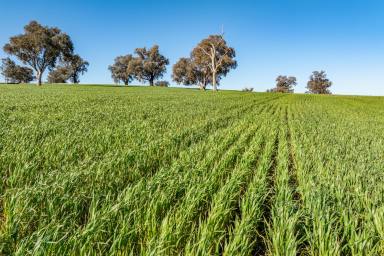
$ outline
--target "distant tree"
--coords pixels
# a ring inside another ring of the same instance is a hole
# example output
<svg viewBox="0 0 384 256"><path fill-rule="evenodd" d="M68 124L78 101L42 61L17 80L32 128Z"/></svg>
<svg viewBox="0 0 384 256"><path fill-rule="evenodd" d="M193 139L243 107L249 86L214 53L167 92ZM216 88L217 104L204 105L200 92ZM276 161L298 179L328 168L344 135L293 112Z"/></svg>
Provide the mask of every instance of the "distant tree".
<svg viewBox="0 0 384 256"><path fill-rule="evenodd" d="M332 86L332 82L326 77L326 72L324 71L314 71L310 77L310 79L307 84L308 93L319 94L331 94L330 90L328 89Z"/></svg>
<svg viewBox="0 0 384 256"><path fill-rule="evenodd" d="M26 65L28 65L36 72L37 82L38 86L42 84L42 77L45 70L54 68L58 59L71 55L73 52L73 45L69 36L61 31L60 29L53 27L41 26L37 21L33 21L24 27L24 34L18 35L10 38L9 42L4 47L4 51L7 53L15 56Z"/></svg>
<svg viewBox="0 0 384 256"><path fill-rule="evenodd" d="M189 58L180 58L180 59L173 67L173 72L172 76L173 80L179 84L187 85L191 85L196 83L194 74L193 69L193 64L191 59Z"/></svg>
<svg viewBox="0 0 384 256"><path fill-rule="evenodd" d="M116 57L113 65L109 66L109 71L110 69L112 77L116 83L122 82L126 85L127 85L132 81L137 71L135 71L140 69L141 62L137 59L132 56L133 55L128 54L128 55Z"/></svg>
<svg viewBox="0 0 384 256"><path fill-rule="evenodd" d="M296 77L291 76L289 77L279 75L276 79L276 87L268 91L272 92L289 93L293 93L294 91L293 87L297 85L297 81Z"/></svg>
<svg viewBox="0 0 384 256"><path fill-rule="evenodd" d="M2 60L2 64L0 68L1 72L1 73L4 77L6 81L6 83L28 83L34 80L35 78L33 75L33 70L27 67L20 66L15 63L14 61L9 58L5 58L3 59Z"/></svg>
<svg viewBox="0 0 384 256"><path fill-rule="evenodd" d="M237 67L237 63L235 59L236 54L234 48L228 46L222 35L212 35L207 38L201 41L193 50L191 55L193 60L197 65L201 67L205 67L209 70L212 77L210 81L215 92L217 89L217 85L218 81L222 76L226 76L229 71Z"/></svg>
<svg viewBox="0 0 384 256"><path fill-rule="evenodd" d="M169 85L170 85L168 81L158 81L154 84L157 86L162 87L169 87Z"/></svg>
<svg viewBox="0 0 384 256"><path fill-rule="evenodd" d="M72 83L76 84L80 82L79 77L79 76L87 72L87 68L89 64L88 62L83 60L79 55L75 54L76 55L72 55L65 57L65 59L61 61L61 64L54 69L51 70L48 75L48 83L66 83L69 79Z"/></svg>
<svg viewBox="0 0 384 256"><path fill-rule="evenodd" d="M65 58L65 63L64 65L67 70L68 75L69 79L72 83L77 84L80 82L79 77L89 70L88 69L89 63L81 58L78 54L74 54L69 56Z"/></svg>
<svg viewBox="0 0 384 256"><path fill-rule="evenodd" d="M250 88L246 87L241 90L244 92L253 92L254 88L250 87L248 87Z"/></svg>
<svg viewBox="0 0 384 256"><path fill-rule="evenodd" d="M166 67L169 63L169 60L159 52L159 47L160 46L156 45L149 49L143 48L136 48L135 52L140 63L140 65L136 65L134 73L136 79L140 81L149 81L150 86L154 86L154 81L162 77L166 71Z"/></svg>
<svg viewBox="0 0 384 256"><path fill-rule="evenodd" d="M68 68L64 66L60 66L50 71L47 78L48 83L67 83L67 79L68 81L70 76Z"/></svg>
<svg viewBox="0 0 384 256"><path fill-rule="evenodd" d="M200 89L205 90L207 85L210 83L212 77L208 67L200 66L191 58L181 58L173 67L173 73L172 77L175 82L179 84L188 85L194 85L194 84L198 85Z"/></svg>

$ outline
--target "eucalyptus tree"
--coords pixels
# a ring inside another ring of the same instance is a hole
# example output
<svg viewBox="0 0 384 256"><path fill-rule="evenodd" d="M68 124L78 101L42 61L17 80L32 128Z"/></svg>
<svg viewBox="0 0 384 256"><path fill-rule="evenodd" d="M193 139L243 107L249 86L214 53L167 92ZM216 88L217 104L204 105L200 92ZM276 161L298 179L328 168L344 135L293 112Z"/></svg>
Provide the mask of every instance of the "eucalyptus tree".
<svg viewBox="0 0 384 256"><path fill-rule="evenodd" d="M112 77L115 83L118 83L123 82L125 86L126 85L127 85L134 79L135 75L135 70L139 68L140 62L136 59L130 54L128 54L128 55L115 57L114 64L110 65L109 68Z"/></svg>
<svg viewBox="0 0 384 256"><path fill-rule="evenodd" d="M331 94L331 91L328 89L332 86L332 82L328 79L325 71L314 71L310 77L310 78L307 84L308 93L319 94Z"/></svg>
<svg viewBox="0 0 384 256"><path fill-rule="evenodd" d="M222 77L227 75L231 69L235 69L237 66L237 61L235 60L236 54L234 48L228 46L222 35L211 35L207 38L202 40L193 50L191 54L193 60L197 65L202 67L206 67L211 75L211 83L214 91L216 91L218 82Z"/></svg>
<svg viewBox="0 0 384 256"><path fill-rule="evenodd" d="M17 83L15 84L24 83L28 83L34 80L35 78L33 75L33 70L27 67L25 67L18 65L12 60L9 58L4 58L0 67L1 74L3 75L6 81L6 83Z"/></svg>
<svg viewBox="0 0 384 256"><path fill-rule="evenodd" d="M48 83L66 83L69 79L73 84L78 84L80 81L80 75L81 75L88 71L88 69L89 63L81 58L78 54L74 54L74 55L67 56L62 62L61 60L61 64L50 71L48 75Z"/></svg>
<svg viewBox="0 0 384 256"><path fill-rule="evenodd" d="M276 87L268 91L272 92L291 93L295 92L294 91L293 87L297 85L297 81L296 77L292 76L285 76L279 75L276 79Z"/></svg>
<svg viewBox="0 0 384 256"><path fill-rule="evenodd" d="M159 45L155 45L149 49L145 48L138 48L134 51L137 56L136 59L139 63L139 65L135 65L136 67L134 71L134 75L137 80L142 81L149 81L150 86L154 86L154 82L158 79L163 77L163 76L166 71L166 67L169 63L169 60L163 55L159 51Z"/></svg>
<svg viewBox="0 0 384 256"><path fill-rule="evenodd" d="M35 71L38 85L42 85L42 76L46 69L53 69L59 59L63 59L72 55L73 53L73 44L69 36L56 27L52 27L44 26L35 21L32 21L24 27L24 33L22 34L11 37L8 43L4 47L4 51L9 54L17 57L22 63L31 67Z"/></svg>
<svg viewBox="0 0 384 256"><path fill-rule="evenodd" d="M64 66L67 70L69 78L69 79L72 83L77 84L80 82L80 75L82 75L86 72L88 71L89 62L81 58L77 53L66 58Z"/></svg>
<svg viewBox="0 0 384 256"><path fill-rule="evenodd" d="M179 84L188 85L198 85L201 90L205 90L207 85L210 83L212 77L210 71L209 73L209 68L196 64L193 58L181 58L173 67L173 72L172 77L175 82Z"/></svg>
<svg viewBox="0 0 384 256"><path fill-rule="evenodd" d="M48 73L47 82L51 84L56 83L67 83L69 76L68 70L67 68L63 66L59 66L52 70Z"/></svg>

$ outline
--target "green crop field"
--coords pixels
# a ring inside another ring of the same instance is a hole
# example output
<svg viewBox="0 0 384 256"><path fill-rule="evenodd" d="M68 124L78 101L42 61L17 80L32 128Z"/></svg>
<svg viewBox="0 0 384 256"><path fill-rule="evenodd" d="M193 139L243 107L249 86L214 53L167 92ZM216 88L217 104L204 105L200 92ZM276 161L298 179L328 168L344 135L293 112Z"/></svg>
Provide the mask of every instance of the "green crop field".
<svg viewBox="0 0 384 256"><path fill-rule="evenodd" d="M137 87L0 85L0 255L278 255L384 255L384 97L326 96L222 91L215 93L184 89Z"/></svg>

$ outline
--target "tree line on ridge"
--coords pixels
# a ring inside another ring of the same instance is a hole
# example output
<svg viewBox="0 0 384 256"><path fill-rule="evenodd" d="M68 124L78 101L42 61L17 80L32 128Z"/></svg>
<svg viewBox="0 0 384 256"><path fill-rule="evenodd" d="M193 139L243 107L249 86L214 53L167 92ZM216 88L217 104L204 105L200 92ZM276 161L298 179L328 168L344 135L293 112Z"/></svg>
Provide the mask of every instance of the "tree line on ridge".
<svg viewBox="0 0 384 256"><path fill-rule="evenodd" d="M89 63L75 53L73 43L69 35L63 32L59 28L44 26L35 21L32 21L24 27L24 33L10 38L8 43L4 45L3 49L8 55L16 57L23 65L19 65L9 57L2 59L0 70L5 79L5 83L29 83L36 80L38 85L42 85L43 74L48 70L47 83L65 83L69 81L75 84L80 83L80 76L88 71ZM206 90L208 86L212 86L213 91L217 91L221 81L229 72L237 67L236 54L235 49L228 45L223 35L211 35L197 44L191 51L190 56L180 58L172 67L172 80L178 84L189 86L196 85L202 90ZM166 68L170 60L160 53L158 44L148 48L144 47L135 49L134 53L116 57L113 64L108 67L114 82L127 85L134 80L145 83L149 83L150 86L169 86L169 82L160 80L166 72ZM308 93L329 94L332 83L327 77L325 71L314 71L307 84ZM276 86L267 92L293 93L297 81L294 76L280 76L276 77ZM253 88L246 88L242 91L253 91Z"/></svg>

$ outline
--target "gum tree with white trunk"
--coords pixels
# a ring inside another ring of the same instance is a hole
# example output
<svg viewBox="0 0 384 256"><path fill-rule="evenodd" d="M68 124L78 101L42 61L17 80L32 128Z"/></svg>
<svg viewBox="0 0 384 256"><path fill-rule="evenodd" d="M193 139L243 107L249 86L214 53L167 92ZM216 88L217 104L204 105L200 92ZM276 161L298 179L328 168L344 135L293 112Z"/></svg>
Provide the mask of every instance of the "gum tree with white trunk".
<svg viewBox="0 0 384 256"><path fill-rule="evenodd" d="M226 41L224 39L223 35L210 35L208 38L204 39L193 49L192 54L194 61L197 65L207 67L210 71L212 77L211 82L213 87L213 91L217 91L217 83L222 77L227 75L231 69L235 69L237 67L237 63L235 59L236 55L234 48L228 46Z"/></svg>

